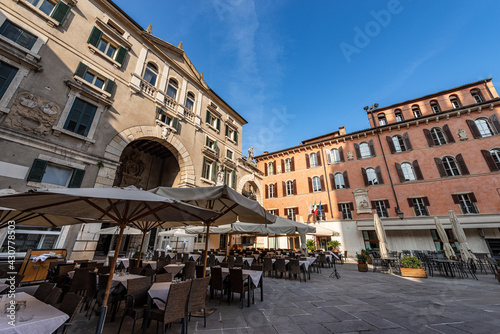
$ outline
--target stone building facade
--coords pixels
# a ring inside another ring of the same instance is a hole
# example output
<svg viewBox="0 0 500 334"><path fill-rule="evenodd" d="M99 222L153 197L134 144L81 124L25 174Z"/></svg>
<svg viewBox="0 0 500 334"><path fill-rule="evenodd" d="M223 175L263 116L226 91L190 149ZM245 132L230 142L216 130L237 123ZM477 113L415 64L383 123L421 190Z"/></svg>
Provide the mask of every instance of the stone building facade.
<svg viewBox="0 0 500 334"><path fill-rule="evenodd" d="M335 239L339 240L351 256L363 248L379 248L373 225L373 214L377 211L386 227L391 250L439 250L443 246L435 230L434 215L439 217L452 240L452 246L456 247L447 215L450 209L456 213L463 224L473 250L482 253L500 253L500 99L490 79L487 79L381 108L374 106L365 108L370 122L370 129L347 133L343 127L332 133L303 141L301 145L257 156L258 167L264 172L264 207L278 215L331 228L340 234ZM314 204L323 206L315 214L310 211Z"/></svg>
<svg viewBox="0 0 500 334"><path fill-rule="evenodd" d="M260 201L262 173L242 153L243 126L247 121L210 88L183 50L182 42L173 45L154 35L151 26L145 30L115 4L106 0L55 1L7 0L0 3L0 147L0 188L11 187L20 192L33 188L134 186L148 190L157 186L199 187L225 183L241 192L250 193ZM91 258L96 249L108 247L111 239L94 235L100 224L89 224L41 231L18 227L17 236L24 248L67 248L73 259ZM4 241L4 231L0 231L0 240ZM159 241L152 238L151 245Z"/></svg>

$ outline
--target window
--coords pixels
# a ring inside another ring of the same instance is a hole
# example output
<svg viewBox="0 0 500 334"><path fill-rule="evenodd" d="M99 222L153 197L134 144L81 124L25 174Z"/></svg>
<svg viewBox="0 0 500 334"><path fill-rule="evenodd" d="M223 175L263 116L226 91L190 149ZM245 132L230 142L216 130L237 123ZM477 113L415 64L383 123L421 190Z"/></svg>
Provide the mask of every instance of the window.
<svg viewBox="0 0 500 334"><path fill-rule="evenodd" d="M186 99L186 103L185 105L188 110L193 111L195 98L194 94L192 92L188 92Z"/></svg>
<svg viewBox="0 0 500 334"><path fill-rule="evenodd" d="M156 112L156 119L161 122L177 130L179 126L179 121L177 117L173 117L160 107L157 107Z"/></svg>
<svg viewBox="0 0 500 334"><path fill-rule="evenodd" d="M409 163L402 163L401 166L402 171L405 179L405 181L412 181L416 180L415 174L412 165Z"/></svg>
<svg viewBox="0 0 500 334"><path fill-rule="evenodd" d="M37 182L50 184L62 187L77 188L81 186L85 172L84 170L55 164L45 160L39 159L35 159L27 179L27 181Z"/></svg>
<svg viewBox="0 0 500 334"><path fill-rule="evenodd" d="M105 79L104 79L101 77L88 71L85 75L84 80L100 89L102 89L104 85Z"/></svg>
<svg viewBox="0 0 500 334"><path fill-rule="evenodd" d="M104 77L88 67L88 66L80 62L74 74L77 77L81 78L92 86L98 89L103 90L112 95L116 87L116 83L112 80Z"/></svg>
<svg viewBox="0 0 500 334"><path fill-rule="evenodd" d="M416 106L412 106L412 111L415 118L422 117L422 114L420 109L419 106L415 105Z"/></svg>
<svg viewBox="0 0 500 334"><path fill-rule="evenodd" d="M401 110L396 108L395 113L396 122L399 122L404 121L404 118Z"/></svg>
<svg viewBox="0 0 500 334"><path fill-rule="evenodd" d="M463 214L475 214L479 213L477 208L475 204L477 201L475 197L474 193L468 193L464 194L453 194L452 197L455 204L459 204L460 207Z"/></svg>
<svg viewBox="0 0 500 334"><path fill-rule="evenodd" d="M234 170L230 170L226 168L225 170L224 179L224 184L234 189L236 188L236 171Z"/></svg>
<svg viewBox="0 0 500 334"><path fill-rule="evenodd" d="M233 159L233 152L231 150L227 149L226 152L226 157L231 160Z"/></svg>
<svg viewBox="0 0 500 334"><path fill-rule="evenodd" d="M493 149L489 151L498 171L500 168L500 149Z"/></svg>
<svg viewBox="0 0 500 334"><path fill-rule="evenodd" d="M309 155L309 159L310 167L316 167L318 166L318 162L316 153L312 153Z"/></svg>
<svg viewBox="0 0 500 334"><path fill-rule="evenodd" d="M128 52L127 49L119 45L102 33L104 32L94 26L89 37L87 43L92 46L99 51L101 55L105 56L106 59L111 60L117 63L121 66L123 66ZM146 78L144 79L149 82Z"/></svg>
<svg viewBox="0 0 500 334"><path fill-rule="evenodd" d="M316 221L325 221L326 219L326 213L328 212L327 205L325 204L320 204L317 206L316 217L315 215Z"/></svg>
<svg viewBox="0 0 500 334"><path fill-rule="evenodd" d="M288 158L284 160L284 166L285 168L284 167L285 172L291 172L292 170L292 163L291 158Z"/></svg>
<svg viewBox="0 0 500 334"><path fill-rule="evenodd" d="M427 197L423 197L419 198L408 198L408 200L410 207L413 207L415 214L415 216L429 216L429 213L427 208L429 204Z"/></svg>
<svg viewBox="0 0 500 334"><path fill-rule="evenodd" d="M363 237L366 250L379 249L379 242L375 231L363 231Z"/></svg>
<svg viewBox="0 0 500 334"><path fill-rule="evenodd" d="M294 195L294 185L292 180L288 180L290 181L286 181L286 195L289 196Z"/></svg>
<svg viewBox="0 0 500 334"><path fill-rule="evenodd" d="M482 95L478 89L473 89L472 91L471 89L471 94L474 99L475 103L480 103L484 101Z"/></svg>
<svg viewBox="0 0 500 334"><path fill-rule="evenodd" d="M21 46L29 50L33 47L34 44L37 39L37 37L26 31L21 28L15 24L7 20L0 26L0 34L11 40Z"/></svg>
<svg viewBox="0 0 500 334"><path fill-rule="evenodd" d="M457 95L451 95L450 97L450 101L452 105L453 108L456 109L461 107L461 104L459 99Z"/></svg>
<svg viewBox="0 0 500 334"><path fill-rule="evenodd" d="M101 38L97 47L99 50L107 56L111 58L114 58L115 54L117 51L117 46L113 44L104 38Z"/></svg>
<svg viewBox="0 0 500 334"><path fill-rule="evenodd" d="M274 198L276 197L276 193L275 184L273 183L274 184L269 184L268 187L268 197L270 198Z"/></svg>
<svg viewBox="0 0 500 334"><path fill-rule="evenodd" d="M176 97L178 89L178 84L176 80L172 78L170 78L169 81L166 94L167 94L171 99L176 100ZM193 97L193 105L194 103L194 95ZM186 106L187 108L187 103L189 102L186 102ZM192 110L191 108L190 110ZM189 97L189 94L188 95Z"/></svg>
<svg viewBox="0 0 500 334"><path fill-rule="evenodd" d="M296 221L296 216L298 213L298 208L287 208L287 218L291 220Z"/></svg>
<svg viewBox="0 0 500 334"><path fill-rule="evenodd" d="M359 146L359 148L361 156L362 159L371 157L371 155L370 148L368 143L361 143Z"/></svg>
<svg viewBox="0 0 500 334"><path fill-rule="evenodd" d="M208 110L206 112L206 124L207 124L214 129L215 129L218 131L220 131L220 122L221 124L220 118L219 118Z"/></svg>
<svg viewBox="0 0 500 334"><path fill-rule="evenodd" d="M340 211L342 215L342 219L353 219L352 212L354 210L353 205L352 203L342 203L338 204L339 208L339 212Z"/></svg>
<svg viewBox="0 0 500 334"><path fill-rule="evenodd" d="M475 120L466 120L470 130L474 138L479 138L488 137L500 133L500 123L498 118L496 114L492 114L489 118L479 118Z"/></svg>
<svg viewBox="0 0 500 334"><path fill-rule="evenodd" d="M406 149L404 141L402 137L398 135L392 137L392 141L395 149L395 152L401 152L406 151Z"/></svg>
<svg viewBox="0 0 500 334"><path fill-rule="evenodd" d="M474 122L481 136L481 137L485 137L492 136L493 134L493 132L489 123L487 119L481 118L480 119L476 119Z"/></svg>
<svg viewBox="0 0 500 334"><path fill-rule="evenodd" d="M0 62L0 99L1 99L12 81L18 70L18 68L16 68L5 63L1 61Z"/></svg>
<svg viewBox="0 0 500 334"><path fill-rule="evenodd" d="M366 171L366 176L368 180L368 185L375 185L379 184L379 183L375 169L371 168L367 168Z"/></svg>
<svg viewBox="0 0 500 334"><path fill-rule="evenodd" d="M330 159L331 163L339 163L341 162L341 158L338 149L332 149L330 152Z"/></svg>
<svg viewBox="0 0 500 334"><path fill-rule="evenodd" d="M79 98L75 98L73 105L65 122L64 129L68 130L82 136L87 136L93 121L97 108L98 107Z"/></svg>
<svg viewBox="0 0 500 334"><path fill-rule="evenodd" d="M206 141L205 146L215 151L217 151L217 141L207 136L206 137Z"/></svg>
<svg viewBox="0 0 500 334"><path fill-rule="evenodd" d="M441 129L439 128L432 128L430 131L431 136L433 141L436 146L447 144L447 142L443 133Z"/></svg>
<svg viewBox="0 0 500 334"><path fill-rule="evenodd" d="M277 210L278 211L277 209L269 209L268 211L270 214L278 216Z"/></svg>
<svg viewBox="0 0 500 334"><path fill-rule="evenodd" d="M151 63L147 63L147 65L145 69L143 79L147 82L153 86L157 85L156 84L157 79L158 75L158 69L155 65Z"/></svg>
<svg viewBox="0 0 500 334"><path fill-rule="evenodd" d="M274 175L274 162L268 162L267 165L268 175Z"/></svg>
<svg viewBox="0 0 500 334"><path fill-rule="evenodd" d="M385 115L385 114L381 113L383 114L379 114L378 117L379 126L387 125L387 121Z"/></svg>
<svg viewBox="0 0 500 334"><path fill-rule="evenodd" d="M70 6L62 1L58 2L54 0L25 0L39 10L44 14L49 16L58 22L59 24L63 24L70 10Z"/></svg>
<svg viewBox="0 0 500 334"><path fill-rule="evenodd" d="M61 227L53 228L48 228L37 226L31 226L24 225L16 227L16 233L15 252L27 252L28 250L45 249L54 249L55 247L61 231ZM0 248L2 252L6 253L11 245L7 237L4 240L3 244Z"/></svg>
<svg viewBox="0 0 500 334"><path fill-rule="evenodd" d="M442 160L447 176L455 176L460 175L460 172L457 165L455 161L456 160L451 157L444 157Z"/></svg>
<svg viewBox="0 0 500 334"><path fill-rule="evenodd" d="M414 160L413 163L406 162L401 164L397 163L395 163L396 168L400 181L400 182L404 182L418 180L422 180L424 179L420 168L417 160Z"/></svg>
<svg viewBox="0 0 500 334"><path fill-rule="evenodd" d="M441 158L434 158L436 164L441 177L445 177L463 175L470 175L469 171L462 156L462 154L458 154L455 158L448 156Z"/></svg>
<svg viewBox="0 0 500 334"><path fill-rule="evenodd" d="M205 157L203 159L202 178L213 181L214 182L216 181L217 173L217 163L218 162L210 160Z"/></svg>
<svg viewBox="0 0 500 334"><path fill-rule="evenodd" d="M238 139L238 134L236 130L231 127L227 124L226 125L225 136L231 140L237 143Z"/></svg>
<svg viewBox="0 0 500 334"><path fill-rule="evenodd" d="M377 201L372 201L372 209L374 209L377 211L376 212L380 218L387 218L389 217L388 210L386 209L390 208L388 200L375 200Z"/></svg>
<svg viewBox="0 0 500 334"><path fill-rule="evenodd" d="M430 101L430 105L433 112L434 113L440 113L441 111L441 109L438 102L434 100L432 101Z"/></svg>
<svg viewBox="0 0 500 334"><path fill-rule="evenodd" d="M318 192L322 190L321 187L320 177L316 176L312 178L312 182L313 192Z"/></svg>
<svg viewBox="0 0 500 334"><path fill-rule="evenodd" d="M445 232L447 236L449 242L452 248L455 252L455 253L459 253L459 243L453 234L452 230L450 229L445 229ZM434 243L437 251L443 251L443 243L439 236L437 230L430 230L433 240Z"/></svg>
<svg viewBox="0 0 500 334"><path fill-rule="evenodd" d="M346 188L346 183L345 185L344 177L342 173L337 173L334 175L335 185L335 189L342 189Z"/></svg>

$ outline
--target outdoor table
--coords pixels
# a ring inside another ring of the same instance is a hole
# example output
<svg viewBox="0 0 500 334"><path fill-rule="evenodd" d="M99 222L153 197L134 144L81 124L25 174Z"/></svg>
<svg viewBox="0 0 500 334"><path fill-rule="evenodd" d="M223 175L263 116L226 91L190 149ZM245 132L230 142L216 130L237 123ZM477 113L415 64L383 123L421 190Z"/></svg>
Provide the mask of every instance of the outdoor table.
<svg viewBox="0 0 500 334"><path fill-rule="evenodd" d="M393 257L389 256L387 257L381 257L381 260L386 262L389 268L389 271L392 275L393 271L393 267L392 264L398 260L400 259L397 257Z"/></svg>
<svg viewBox="0 0 500 334"><path fill-rule="evenodd" d="M261 297L261 301L264 301L263 284L263 272L259 271L243 269L241 274L249 276L250 281L248 287L248 308L250 305L250 284L254 284L254 287L258 287L258 286L260 282ZM230 273L229 268L222 267L224 268L221 268L222 273L227 275ZM208 273L209 272L211 268L207 268Z"/></svg>
<svg viewBox="0 0 500 334"><path fill-rule="evenodd" d="M216 255L215 257L218 262L221 263L224 261L225 257L225 255Z"/></svg>
<svg viewBox="0 0 500 334"><path fill-rule="evenodd" d="M157 262L155 261L142 261L144 268L146 265L150 265L152 269L156 270L157 266Z"/></svg>
<svg viewBox="0 0 500 334"><path fill-rule="evenodd" d="M8 318L2 313L2 321L0 321L0 333L5 334L13 334L52 333L62 325L69 317L67 314L50 305L44 303L32 296L23 292L15 293L15 300L17 301L26 300L26 309L20 310L16 312L16 319L15 326L10 326L8 323ZM6 304L12 300L6 296L8 295L3 295L0 301L1 308L3 313L5 303Z"/></svg>
<svg viewBox="0 0 500 334"><path fill-rule="evenodd" d="M256 262L260 256L260 254L252 254L255 260Z"/></svg>
<svg viewBox="0 0 500 334"><path fill-rule="evenodd" d="M159 298L165 301L167 299L169 291L171 284L174 284L171 282L161 282L159 283L154 283L151 287L148 292L148 295L152 298ZM166 305L162 302L158 300L154 300L155 305L156 304L159 309L164 309Z"/></svg>
<svg viewBox="0 0 500 334"><path fill-rule="evenodd" d="M123 264L125 268L128 268L129 266L129 259L127 258L117 258L116 266L118 267L121 262Z"/></svg>
<svg viewBox="0 0 500 334"><path fill-rule="evenodd" d="M445 272L445 276L448 277L455 277L455 276L452 269L452 264L458 263L459 262L454 260L440 259L434 259L436 260L432 260L442 266Z"/></svg>
<svg viewBox="0 0 500 334"><path fill-rule="evenodd" d="M167 252L166 254L165 252L165 256L171 258L171 259L175 258L176 254L177 253L171 253Z"/></svg>
<svg viewBox="0 0 500 334"><path fill-rule="evenodd" d="M200 254L189 254L189 258L193 260L193 261L197 261L201 256Z"/></svg>
<svg viewBox="0 0 500 334"><path fill-rule="evenodd" d="M121 283L126 289L128 284L128 280L133 279L143 278L146 276L131 274L121 276L117 274L116 273L113 277L111 287L112 288L116 286Z"/></svg>
<svg viewBox="0 0 500 334"><path fill-rule="evenodd" d="M1 293L9 287L9 284L0 283L0 293Z"/></svg>
<svg viewBox="0 0 500 334"><path fill-rule="evenodd" d="M245 262L247 262L249 266L251 266L254 260L254 258L252 257L244 257L243 260Z"/></svg>
<svg viewBox="0 0 500 334"><path fill-rule="evenodd" d="M184 267L186 265L181 263L179 264L171 264L164 266L164 268L167 272L172 273L172 277L176 276Z"/></svg>

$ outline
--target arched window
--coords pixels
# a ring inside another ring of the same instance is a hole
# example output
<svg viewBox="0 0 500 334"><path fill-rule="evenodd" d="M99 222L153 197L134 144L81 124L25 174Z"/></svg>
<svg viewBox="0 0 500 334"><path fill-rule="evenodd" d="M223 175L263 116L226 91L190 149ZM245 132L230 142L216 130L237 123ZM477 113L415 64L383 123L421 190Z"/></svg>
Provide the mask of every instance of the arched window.
<svg viewBox="0 0 500 334"><path fill-rule="evenodd" d="M269 183L268 190L269 198L274 198L276 193L275 192L275 185L276 184L272 183L270 185Z"/></svg>
<svg viewBox="0 0 500 334"><path fill-rule="evenodd" d="M488 120L484 118L480 118L480 119L473 120L476 125L477 129L478 129L481 136L481 137L485 137L492 136L493 134L493 132Z"/></svg>
<svg viewBox="0 0 500 334"><path fill-rule="evenodd" d="M368 143L364 142L365 143L361 143L359 146L361 157L362 158L367 158L371 157L371 153L370 148Z"/></svg>
<svg viewBox="0 0 500 334"><path fill-rule="evenodd" d="M367 178L369 186L370 185L376 185L379 183L375 169L371 168L367 168L366 171Z"/></svg>
<svg viewBox="0 0 500 334"><path fill-rule="evenodd" d="M284 163L285 167L285 172L291 172L292 170L291 166L292 166L291 162L291 158L287 158Z"/></svg>
<svg viewBox="0 0 500 334"><path fill-rule="evenodd" d="M395 112L395 117L397 122L405 121L404 120L404 119L402 111L400 109L396 109Z"/></svg>
<svg viewBox="0 0 500 334"><path fill-rule="evenodd" d="M333 149L330 151L330 155L331 163L340 163L341 161L340 154L338 149Z"/></svg>
<svg viewBox="0 0 500 334"><path fill-rule="evenodd" d="M436 100L432 100L431 102L430 100L430 105L433 112L434 113L440 113L441 111L441 109L438 102Z"/></svg>
<svg viewBox="0 0 500 334"><path fill-rule="evenodd" d="M312 180L313 192L317 192L321 191L321 182L319 177L317 176L313 177Z"/></svg>
<svg viewBox="0 0 500 334"><path fill-rule="evenodd" d="M287 196L294 195L294 191L293 182L294 181L290 180L286 182L286 190Z"/></svg>
<svg viewBox="0 0 500 334"><path fill-rule="evenodd" d="M380 126L387 125L387 121L384 113L380 113L382 114L378 114L378 121Z"/></svg>
<svg viewBox="0 0 500 334"><path fill-rule="evenodd" d="M471 94L474 99L475 103L480 103L484 101L484 100L481 93L478 89L474 89L470 91Z"/></svg>
<svg viewBox="0 0 500 334"><path fill-rule="evenodd" d="M192 92L188 92L186 99L185 107L189 110L193 111L194 106L195 98L194 94Z"/></svg>
<svg viewBox="0 0 500 334"><path fill-rule="evenodd" d="M435 145L442 145L447 144L446 138L443 133L441 129L437 127L430 129L430 132Z"/></svg>
<svg viewBox="0 0 500 334"><path fill-rule="evenodd" d="M418 105L414 105L413 107L412 105L412 111L415 118L421 117L422 115L421 111Z"/></svg>
<svg viewBox="0 0 500 334"><path fill-rule="evenodd" d="M499 170L500 168L500 149L493 149L489 151L492 157L494 162Z"/></svg>
<svg viewBox="0 0 500 334"><path fill-rule="evenodd" d="M454 109L460 108L461 107L461 103L457 95L451 95L450 97L450 101Z"/></svg>
<svg viewBox="0 0 500 334"><path fill-rule="evenodd" d="M334 177L335 179L335 185L336 189L342 189L346 188L345 181L342 173L336 173Z"/></svg>
<svg viewBox="0 0 500 334"><path fill-rule="evenodd" d="M398 135L392 137L392 141L396 152L402 152L407 150L403 137L402 137Z"/></svg>
<svg viewBox="0 0 500 334"><path fill-rule="evenodd" d="M413 166L409 163L402 163L401 166L402 171L404 175L405 181L412 181L416 180L415 173L413 169Z"/></svg>
<svg viewBox="0 0 500 334"><path fill-rule="evenodd" d="M152 63L148 63L145 70L144 75L144 80L149 83L153 86L157 85L156 84L157 79L158 75L158 68Z"/></svg>
<svg viewBox="0 0 500 334"><path fill-rule="evenodd" d="M170 77L168 84L167 91L166 93L171 99L176 100L176 98L178 87L178 83L175 79L171 78Z"/></svg>
<svg viewBox="0 0 500 334"><path fill-rule="evenodd" d="M448 177L449 176L454 176L461 175L460 171L454 158L450 157L444 157L442 160L445 171Z"/></svg>
<svg viewBox="0 0 500 334"><path fill-rule="evenodd" d="M274 175L274 164L272 161L267 163L268 175Z"/></svg>
<svg viewBox="0 0 500 334"><path fill-rule="evenodd" d="M317 157L316 153L311 153L309 156L310 163L310 167L316 167L318 166Z"/></svg>

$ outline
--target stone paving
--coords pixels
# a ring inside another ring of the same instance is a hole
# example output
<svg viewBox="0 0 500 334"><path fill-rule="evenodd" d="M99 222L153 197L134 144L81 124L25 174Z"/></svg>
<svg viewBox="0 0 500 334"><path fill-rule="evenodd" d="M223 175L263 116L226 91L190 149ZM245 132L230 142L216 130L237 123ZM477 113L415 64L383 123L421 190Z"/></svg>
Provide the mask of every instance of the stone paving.
<svg viewBox="0 0 500 334"><path fill-rule="evenodd" d="M264 279L264 302L260 302L260 291L255 289L255 304L240 310L238 300L228 305L225 299L220 306L217 299L210 301L207 306L217 308L216 312L207 318L207 327L203 328L203 318L194 318L190 321L188 332L202 334L239 333L309 333L313 334L334 333L375 333L379 334L404 333L500 333L500 285L492 274L478 274L478 281L471 278L462 279L456 278L432 277L425 279L404 278L396 275L371 271L364 273L358 272L356 264L337 265L341 275L340 279L328 278L333 269L323 268L321 273L311 273L311 280L304 282L292 280L269 278ZM76 318L74 327L68 333L95 333L96 317L89 321L85 319L83 311ZM116 322L106 324L104 333L117 333L121 312ZM127 319L120 333L130 333L132 321ZM180 324L174 324L167 332L180 334ZM155 333L156 325L154 321L146 333ZM141 324L139 320L136 329L137 333ZM20 289L33 289L33 286Z"/></svg>

